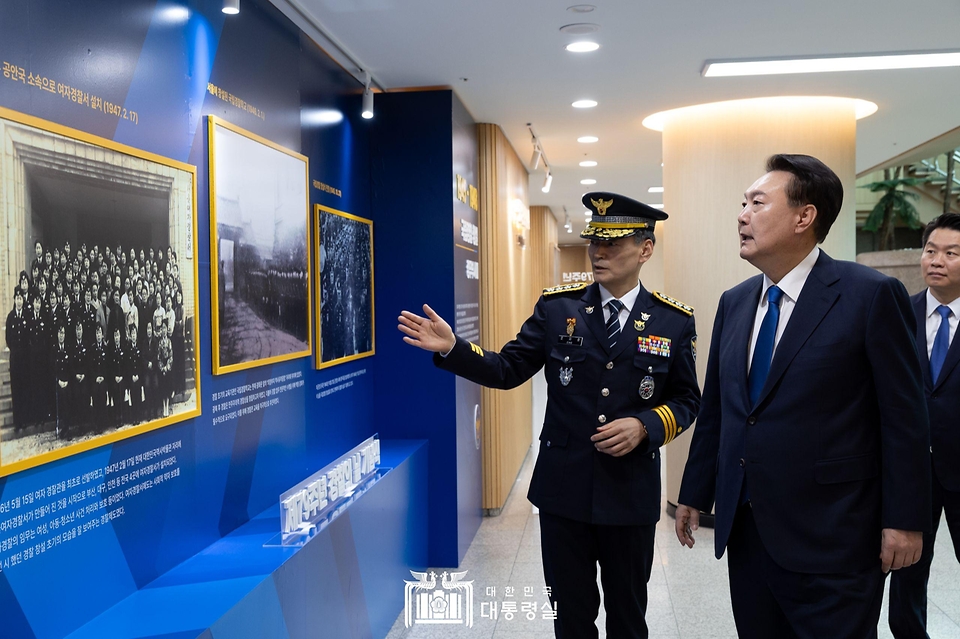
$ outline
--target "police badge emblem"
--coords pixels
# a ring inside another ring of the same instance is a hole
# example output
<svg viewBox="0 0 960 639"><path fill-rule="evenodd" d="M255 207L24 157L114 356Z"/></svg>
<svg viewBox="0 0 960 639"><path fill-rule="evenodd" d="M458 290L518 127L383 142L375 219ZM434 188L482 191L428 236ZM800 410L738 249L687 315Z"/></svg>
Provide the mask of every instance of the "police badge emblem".
<svg viewBox="0 0 960 639"><path fill-rule="evenodd" d="M653 378L648 375L643 378L639 387L639 394L642 400L649 400L653 396L655 388L655 383Z"/></svg>
<svg viewBox="0 0 960 639"><path fill-rule="evenodd" d="M571 367L565 368L561 367L559 373L559 377L560 381L563 386L567 386L572 379L573 375L573 368Z"/></svg>

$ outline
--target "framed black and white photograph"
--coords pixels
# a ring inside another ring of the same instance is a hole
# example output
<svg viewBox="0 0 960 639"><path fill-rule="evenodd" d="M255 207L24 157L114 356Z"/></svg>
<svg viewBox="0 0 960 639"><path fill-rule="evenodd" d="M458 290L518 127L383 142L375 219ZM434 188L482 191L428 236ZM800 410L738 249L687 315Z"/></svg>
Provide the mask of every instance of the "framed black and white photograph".
<svg viewBox="0 0 960 639"><path fill-rule="evenodd" d="M373 224L371 220L319 205L315 205L318 278L317 305L317 342L316 365L319 369L373 355L375 351L374 321Z"/></svg>
<svg viewBox="0 0 960 639"><path fill-rule="evenodd" d="M5 475L199 415L196 223L196 167L0 107L0 209L4 222L0 229L0 298L5 306L0 371L0 475Z"/></svg>
<svg viewBox="0 0 960 639"><path fill-rule="evenodd" d="M311 353L310 320L308 162L306 157L216 117L208 116L210 190L213 372L220 374L307 356Z"/></svg>

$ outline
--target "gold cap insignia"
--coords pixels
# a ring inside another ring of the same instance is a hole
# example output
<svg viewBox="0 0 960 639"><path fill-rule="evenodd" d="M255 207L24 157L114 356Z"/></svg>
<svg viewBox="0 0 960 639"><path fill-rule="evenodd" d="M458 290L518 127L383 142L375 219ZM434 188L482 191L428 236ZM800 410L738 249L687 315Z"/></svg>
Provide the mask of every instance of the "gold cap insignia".
<svg viewBox="0 0 960 639"><path fill-rule="evenodd" d="M572 336L574 332L576 324L576 318L567 318L567 323L566 332L568 336Z"/></svg>
<svg viewBox="0 0 960 639"><path fill-rule="evenodd" d="M602 198L598 201L591 198L591 203L596 207L598 215L602 216L606 215L606 210L612 205L614 201L612 198L608 200L604 201Z"/></svg>

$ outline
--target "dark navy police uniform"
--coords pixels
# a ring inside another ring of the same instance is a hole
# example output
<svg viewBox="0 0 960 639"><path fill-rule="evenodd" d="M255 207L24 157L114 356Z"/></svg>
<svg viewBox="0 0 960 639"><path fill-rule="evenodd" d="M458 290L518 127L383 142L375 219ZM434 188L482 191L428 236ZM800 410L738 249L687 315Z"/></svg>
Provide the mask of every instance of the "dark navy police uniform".
<svg viewBox="0 0 960 639"><path fill-rule="evenodd" d="M614 348L608 345L599 285L578 284L547 289L515 339L495 353L460 339L446 357L435 355L435 365L484 386L505 389L517 387L545 366L548 398L538 458L527 497L540 508L545 579L557 608L557 637L598 636L594 624L600 602L596 584L596 563L600 563L609 637L645 637L646 586L652 562L655 525L660 516L660 447L686 431L696 416L700 400L695 367L696 331L692 308L659 293L650 293L642 287ZM604 424L623 417L636 417L649 435L632 451L618 458L597 450L590 438Z"/></svg>

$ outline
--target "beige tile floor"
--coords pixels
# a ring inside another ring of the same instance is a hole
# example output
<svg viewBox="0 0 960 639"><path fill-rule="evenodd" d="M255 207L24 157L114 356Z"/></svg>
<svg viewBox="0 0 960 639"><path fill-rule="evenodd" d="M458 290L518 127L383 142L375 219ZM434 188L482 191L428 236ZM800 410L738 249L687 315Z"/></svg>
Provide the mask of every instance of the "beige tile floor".
<svg viewBox="0 0 960 639"><path fill-rule="evenodd" d="M525 497L532 470L532 456L528 456L500 516L485 518L458 571L468 571L464 579L473 581L474 622L472 627L444 625L436 626L415 624L407 629L401 613L387 639L508 639L553 637L552 622L544 619L540 608L546 600L540 558L539 521ZM648 588L648 606L647 619L652 638L715 639L737 637L727 589L726 561L713 558L713 529L702 528L697 535L697 544L693 550L681 547L673 532L673 519L664 514L658 525L653 569ZM936 548L936 559L931 573L928 618L928 633L932 639L960 639L960 564L956 562L944 521L941 526ZM503 601L516 601L518 611L511 621L499 614L497 620L490 617L490 603L501 605ZM527 620L520 606L536 602L538 610L533 621ZM879 626L879 638L889 639L891 635L886 623L885 604ZM600 637L605 638L603 606L597 623ZM506 587L514 587L514 597L506 598ZM444 569L436 567L438 578Z"/></svg>

